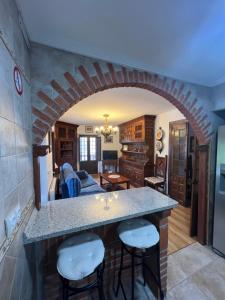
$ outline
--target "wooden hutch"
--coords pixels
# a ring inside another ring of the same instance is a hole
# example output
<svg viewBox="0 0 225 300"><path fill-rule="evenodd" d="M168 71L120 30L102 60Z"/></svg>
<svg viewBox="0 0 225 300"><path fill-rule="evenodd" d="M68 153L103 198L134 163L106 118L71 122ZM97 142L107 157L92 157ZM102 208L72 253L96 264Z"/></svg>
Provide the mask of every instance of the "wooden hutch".
<svg viewBox="0 0 225 300"><path fill-rule="evenodd" d="M121 148L122 155L119 161L120 173L126 177L130 178L131 184L137 187L144 185L144 178L148 176L153 176L154 168L154 147L155 125L155 116L151 115L145 115L119 125L120 131L120 142L122 145L122 150Z"/></svg>
<svg viewBox="0 0 225 300"><path fill-rule="evenodd" d="M54 148L55 150L55 161L58 166L59 167L66 162L71 164L75 170L76 168L77 170L77 129L78 125L76 125L58 121L55 124Z"/></svg>

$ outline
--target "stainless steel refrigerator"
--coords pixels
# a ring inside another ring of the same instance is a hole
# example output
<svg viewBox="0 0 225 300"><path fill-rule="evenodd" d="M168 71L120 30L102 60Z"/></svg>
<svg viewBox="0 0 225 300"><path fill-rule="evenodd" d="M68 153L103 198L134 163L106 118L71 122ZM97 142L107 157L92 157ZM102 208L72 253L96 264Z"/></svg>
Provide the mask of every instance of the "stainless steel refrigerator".
<svg viewBox="0 0 225 300"><path fill-rule="evenodd" d="M217 250L225 256L225 126L220 126L218 130L217 156L216 161L216 177L215 196L214 217L214 221L213 244L213 248Z"/></svg>

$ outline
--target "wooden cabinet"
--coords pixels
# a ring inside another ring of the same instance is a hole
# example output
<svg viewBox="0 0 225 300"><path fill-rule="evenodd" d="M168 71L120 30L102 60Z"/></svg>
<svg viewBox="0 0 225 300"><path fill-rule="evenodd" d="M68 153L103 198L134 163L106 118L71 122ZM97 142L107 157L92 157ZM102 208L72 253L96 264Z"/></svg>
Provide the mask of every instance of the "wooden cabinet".
<svg viewBox="0 0 225 300"><path fill-rule="evenodd" d="M134 120L124 123L119 126L120 128L120 143L145 143L145 142L150 140L152 136L152 130L154 129L155 117L156 116L149 116L145 115L147 116L140 117ZM154 132L153 134L153 139L154 137Z"/></svg>
<svg viewBox="0 0 225 300"><path fill-rule="evenodd" d="M63 122L56 122L55 127L54 146L55 144L55 161L58 166L60 166L66 162L70 163L76 170L77 168L77 129L78 125L71 124Z"/></svg>
<svg viewBox="0 0 225 300"><path fill-rule="evenodd" d="M153 175L154 155L154 142L155 120L155 116L150 115L146 115L127 122L120 125L120 142L122 145L122 156L119 161L120 173L130 179L132 185L137 186L143 186L145 177Z"/></svg>

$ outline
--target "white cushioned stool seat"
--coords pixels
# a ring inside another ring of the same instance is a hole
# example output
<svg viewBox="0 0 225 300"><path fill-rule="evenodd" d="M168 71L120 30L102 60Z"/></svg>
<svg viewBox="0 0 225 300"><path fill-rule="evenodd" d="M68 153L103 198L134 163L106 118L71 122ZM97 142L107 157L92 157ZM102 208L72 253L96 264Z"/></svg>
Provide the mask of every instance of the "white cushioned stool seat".
<svg viewBox="0 0 225 300"><path fill-rule="evenodd" d="M97 266L98 266L103 262L105 250L102 240L94 233L85 233L75 236L64 241L60 246L58 250L57 270L62 277L71 280L80 280L93 273Z"/></svg>
<svg viewBox="0 0 225 300"><path fill-rule="evenodd" d="M121 241L128 246L137 248L142 249L150 248L151 247L158 243L159 239L159 234L156 228L153 224L146 220L142 218L136 218L138 219L133 219L124 221L120 223L117 230Z"/></svg>

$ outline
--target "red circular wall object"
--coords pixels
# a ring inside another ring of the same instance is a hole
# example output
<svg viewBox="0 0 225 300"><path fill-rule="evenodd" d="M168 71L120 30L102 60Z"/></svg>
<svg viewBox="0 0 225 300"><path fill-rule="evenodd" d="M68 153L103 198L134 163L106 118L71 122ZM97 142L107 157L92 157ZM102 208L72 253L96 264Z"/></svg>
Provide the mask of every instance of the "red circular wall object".
<svg viewBox="0 0 225 300"><path fill-rule="evenodd" d="M23 91L23 86L21 73L19 69L17 68L19 67L14 67L14 73L13 71L14 77L14 82L16 90L19 95L22 95Z"/></svg>

